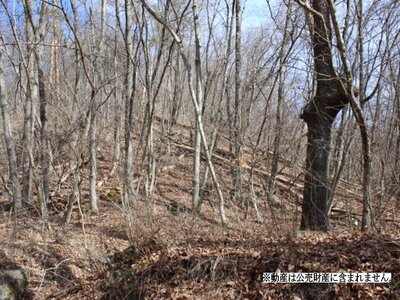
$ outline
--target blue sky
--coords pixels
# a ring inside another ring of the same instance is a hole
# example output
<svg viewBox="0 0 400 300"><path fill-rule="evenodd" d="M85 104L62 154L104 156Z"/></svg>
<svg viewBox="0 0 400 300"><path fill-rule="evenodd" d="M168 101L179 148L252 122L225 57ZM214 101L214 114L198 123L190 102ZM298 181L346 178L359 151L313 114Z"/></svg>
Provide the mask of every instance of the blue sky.
<svg viewBox="0 0 400 300"><path fill-rule="evenodd" d="M265 23L268 16L268 10L267 1L265 0L248 0L244 2L244 4L243 25L243 27L258 27L262 24Z"/></svg>

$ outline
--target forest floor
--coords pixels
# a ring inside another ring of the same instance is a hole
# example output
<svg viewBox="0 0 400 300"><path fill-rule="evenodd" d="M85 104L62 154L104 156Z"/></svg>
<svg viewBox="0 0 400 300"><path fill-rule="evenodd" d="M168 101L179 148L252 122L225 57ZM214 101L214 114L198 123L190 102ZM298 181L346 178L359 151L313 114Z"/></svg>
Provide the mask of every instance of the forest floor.
<svg viewBox="0 0 400 300"><path fill-rule="evenodd" d="M265 223L259 224L246 194L243 206L235 204L227 197L226 208L229 225L224 230L220 224L217 197L211 187L206 193L201 214L195 217L191 210L192 150L189 142L184 135L177 140L170 139L168 150L159 160L155 195L151 197L141 196L129 207L123 207L120 192L122 188L118 175L107 178L111 168L110 156L103 152L99 160L99 179L106 178L98 188L100 214L92 215L89 211L87 189L83 186L82 216L76 206L70 223L64 223L66 206L73 184L68 180L57 189L52 190L52 200L49 206L49 228L43 222L38 211L31 209L11 212L5 195L0 196L0 263L1 269L22 268L28 277L28 286L25 297L33 299L400 299L400 211L392 200L380 203L376 210L379 221L370 233L361 233L359 227L361 209L360 188L347 182L340 184L332 216L330 233L311 233L298 231L301 214L302 168L281 166L274 203L268 204L262 192L262 183L268 176L268 168L261 157L255 171L254 187ZM262 272L386 272L392 274L392 282L379 284L282 284L262 283ZM225 196L229 195L230 161L225 148L217 149L215 159Z"/></svg>

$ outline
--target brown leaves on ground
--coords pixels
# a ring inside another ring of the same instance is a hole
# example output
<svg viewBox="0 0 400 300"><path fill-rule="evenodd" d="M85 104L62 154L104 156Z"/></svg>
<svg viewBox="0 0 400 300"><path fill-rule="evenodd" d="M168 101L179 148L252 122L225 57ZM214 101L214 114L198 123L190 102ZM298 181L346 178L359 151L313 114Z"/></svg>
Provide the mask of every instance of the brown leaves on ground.
<svg viewBox="0 0 400 300"><path fill-rule="evenodd" d="M128 264L116 260L107 280L107 290L104 294L105 299L123 298L128 299L328 299L398 299L400 295L400 240L398 236L354 233L335 235L331 234L325 235L312 234L298 238L244 239L227 238L211 239L200 239L190 245L162 249L145 256L130 260ZM274 272L278 271L283 272L381 272L392 273L392 282L387 284L262 284L262 272ZM125 258L135 252L130 247L126 255L118 256Z"/></svg>
<svg viewBox="0 0 400 300"><path fill-rule="evenodd" d="M226 212L229 219L229 230L223 231L219 223L218 200L212 188L205 193L201 214L195 216L191 211L192 159L190 147L175 144L170 153L159 159L159 169L155 194L150 198L141 193L137 202L127 211L121 204L121 183L117 176L108 178L111 162L99 160L99 172L104 179L98 188L100 215L93 215L89 213L87 181L82 184L82 219L75 205L70 224L63 224L67 203L73 189L71 176L59 189L52 192L52 201L49 208L51 232L44 226L37 211L29 209L13 214L6 208L7 200L4 196L0 197L0 242L0 268L5 269L22 268L28 277L28 294L35 299L246 299L400 299L400 237L388 233L398 231L397 222L398 209L390 200L375 229L387 234L367 235L347 232L358 228L353 221L360 217L361 202L350 190L358 191L355 186L342 185L347 191L337 198L331 219L332 234L307 233L297 238L289 238L299 226L301 200L298 196L301 186L301 171L294 168L282 168L275 194L277 205L269 205L262 191L268 168L267 164L256 166L260 169L253 180L259 206L266 223L255 223L255 214L250 205L250 194L243 194L244 203L234 203L228 197L231 185L229 157L219 147L215 162L219 167L219 178L226 197ZM262 284L262 272L287 272L392 272L392 284L352 284L326 285ZM244 182L248 181L248 175L244 174Z"/></svg>

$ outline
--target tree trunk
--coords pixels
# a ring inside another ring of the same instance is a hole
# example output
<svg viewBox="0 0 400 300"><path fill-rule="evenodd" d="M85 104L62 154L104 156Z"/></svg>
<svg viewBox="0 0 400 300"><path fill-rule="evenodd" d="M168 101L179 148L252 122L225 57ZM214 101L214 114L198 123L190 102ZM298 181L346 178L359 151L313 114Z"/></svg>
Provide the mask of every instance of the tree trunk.
<svg viewBox="0 0 400 300"><path fill-rule="evenodd" d="M370 145L370 139L365 119L363 115L363 102L365 98L365 89L364 66L364 58L363 39L364 35L363 24L363 5L362 0L358 0L357 18L358 24L358 39L359 69L359 99L361 99L361 106L358 113L354 113L359 124L362 141L363 151L363 204L362 225L362 230L367 230L371 227L373 219L372 218L371 195L371 191L372 161ZM351 100L352 108L358 110L353 104Z"/></svg>
<svg viewBox="0 0 400 300"><path fill-rule="evenodd" d="M276 178L278 171L278 167L280 155L280 149L282 130L283 123L281 114L282 106L285 100L285 68L287 57L287 50L289 35L289 28L291 17L291 6L289 2L287 10L282 42L281 47L279 54L278 86L277 105L276 111L274 144L273 149L273 154L271 166L271 175L269 179L268 186L268 194L267 196L270 203L274 203L274 196L273 198L274 189Z"/></svg>
<svg viewBox="0 0 400 300"><path fill-rule="evenodd" d="M236 23L235 40L235 94L234 127L235 137L234 141L235 159L235 164L233 172L234 194L234 200L238 200L242 202L241 196L242 184L242 169L241 165L242 161L243 143L243 136L242 115L241 82L241 7L240 0L234 0L235 19Z"/></svg>
<svg viewBox="0 0 400 300"><path fill-rule="evenodd" d="M97 157L96 159L97 154L96 131L97 133L96 126L97 128L96 119L96 103L95 98L96 96L95 91L92 91L91 101L90 105L89 122L89 137L90 159L90 167L89 186L90 208L93 213L98 213L97 196L96 188L97 176Z"/></svg>
<svg viewBox="0 0 400 300"><path fill-rule="evenodd" d="M103 48L105 31L106 23L106 16L107 0L101 0L101 27L100 32L99 41L95 41L96 45L95 46L94 70L93 79L94 84L92 87L90 102L89 113L89 137L90 159L89 193L90 199L90 206L91 212L97 214L99 210L97 202L97 192L96 188L97 180L97 122L96 118L98 107L97 94L98 92L96 86L100 86L102 77L100 69L101 65L101 61L100 58L103 54Z"/></svg>
<svg viewBox="0 0 400 300"><path fill-rule="evenodd" d="M307 137L308 141L305 171L305 182L303 194L303 199L301 229L306 230L327 231L328 227L327 205L329 193L328 177L329 173L329 160L331 145L331 137L332 125L336 116L343 107L348 103L348 99L339 79L334 69L332 60L331 43L332 35L331 30L329 8L328 4L326 0L314 0L311 7L307 4L303 2L298 2L304 6L307 11L313 11L313 20L312 24L309 28L312 36L312 41L314 61L314 77L316 89L315 94L312 98L305 106L301 118L308 124L308 132Z"/></svg>
<svg viewBox="0 0 400 300"><path fill-rule="evenodd" d="M27 95L24 107L24 116L23 139L23 170L22 193L22 198L25 203L31 203L32 183L33 154L34 120L36 116L36 110L35 108L37 104L38 94L38 86L35 74L34 66L34 56L31 49L27 49L30 54L28 54L27 79Z"/></svg>
<svg viewBox="0 0 400 300"><path fill-rule="evenodd" d="M47 22L45 18L47 14L47 5L46 1L41 4L39 21L36 22L32 12L33 12L33 5L32 0L24 0L23 2L25 17L25 25L27 45L27 62L25 65L27 76L27 96L24 111L24 151L25 149L23 160L23 177L22 198L27 203L31 203L32 184L34 164L34 139L36 115L37 106L40 105L41 97L44 97L44 88L42 85L42 96L40 93L40 73L39 67L41 53L39 43L43 40Z"/></svg>
<svg viewBox="0 0 400 300"><path fill-rule="evenodd" d="M356 93L354 90L353 81L353 74L347 59L346 49L342 35L341 35L339 23L336 14L334 0L327 0L332 18L332 21L336 36L337 44L345 75L345 80L342 86L345 90L346 97L350 104L354 115L359 127L362 144L363 166L363 205L362 230L364 231L370 228L373 223L371 201L371 185L372 163L370 140L367 123L363 111L363 104L370 99L365 97L365 91L363 79L364 78L363 71L360 70L359 86L360 90ZM362 1L358 1L358 21L359 25L358 36L358 42L360 61L360 68L362 69L363 56L362 49L363 30L362 19ZM360 104L355 100L358 95L360 99Z"/></svg>
<svg viewBox="0 0 400 300"><path fill-rule="evenodd" d="M203 96L202 89L203 91L201 62L200 49L201 45L200 38L200 28L198 11L198 7L197 1L193 1L193 13L195 32L195 71L196 75L195 77L196 81L195 88L196 97L199 109L199 113L203 114ZM195 153L194 157L193 196L192 203L193 201L193 210L197 213L199 212L201 199L200 198L200 176L201 154L201 142L200 125L196 121L195 130L195 146L194 144Z"/></svg>
<svg viewBox="0 0 400 300"><path fill-rule="evenodd" d="M218 107L215 114L215 124L211 135L211 139L209 147L210 154L212 154L217 143L218 133L217 127L223 117L223 113L222 110L225 100L228 102L227 96L226 91L227 93L228 80L229 76L228 72L229 64L232 52L232 39L233 31L234 13L233 9L229 17L229 4L227 1L227 15L226 13L227 23L225 32L226 38L226 45L227 43L224 59L223 69L221 79L222 77L222 84L220 92ZM199 212L203 200L203 196L206 185L208 181L209 172L209 168L207 164L201 187L200 199L198 208Z"/></svg>
<svg viewBox="0 0 400 300"><path fill-rule="evenodd" d="M136 86L136 73L135 69L136 67L133 61L133 43L131 35L132 6L129 0L125 0L125 50L127 55L126 62L126 68L127 70L125 80L125 126L124 131L125 144L124 151L125 149L124 172L124 201L125 205L136 199L136 192L133 185L134 166L133 155L133 103Z"/></svg>
<svg viewBox="0 0 400 300"><path fill-rule="evenodd" d="M39 195L41 202L41 211L43 220L48 221L48 212L47 207L49 200L49 178L50 162L48 142L47 134L47 100L45 92L44 80L43 76L43 72L39 66L39 57L37 57L38 71L39 86L40 104L40 111L39 109L41 128L40 127L41 153L41 185L42 195Z"/></svg>
<svg viewBox="0 0 400 300"><path fill-rule="evenodd" d="M332 121L321 119L315 119L317 120L307 122L308 128L308 132L307 136L308 140L307 150L305 182L303 196L304 200L303 203L302 212L301 229L320 230L326 231L328 228L327 205L328 197L328 172L331 137Z"/></svg>
<svg viewBox="0 0 400 300"><path fill-rule="evenodd" d="M330 188L328 202L328 215L330 215L331 210L333 206L333 201L336 191L337 187L342 176L347 159L347 155L355 136L351 133L349 133L346 140L344 140L343 135L345 128L345 114L342 117L342 122L340 126L338 135L337 139L338 139L336 146L337 148L335 156L335 160L333 170L333 178L330 184ZM355 126L353 123L353 126L349 128L352 133L354 125Z"/></svg>
<svg viewBox="0 0 400 300"><path fill-rule="evenodd" d="M6 93L5 84L3 64L2 51L0 51L0 105L3 124L4 136L8 159L9 171L13 194L12 193L14 209L18 209L22 208L21 189L17 173L17 161L14 144L12 136L12 128L9 110Z"/></svg>

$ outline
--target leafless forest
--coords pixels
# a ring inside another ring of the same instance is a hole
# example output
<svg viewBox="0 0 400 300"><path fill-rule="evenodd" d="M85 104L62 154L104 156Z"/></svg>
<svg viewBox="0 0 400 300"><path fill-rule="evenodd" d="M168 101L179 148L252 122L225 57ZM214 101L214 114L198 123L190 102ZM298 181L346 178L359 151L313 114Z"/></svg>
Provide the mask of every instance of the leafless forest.
<svg viewBox="0 0 400 300"><path fill-rule="evenodd" d="M0 149L0 299L190 299L397 299L400 295L400 31L400 2L396 0L163 0L0 0L0 133L2 142ZM262 272L391 272L391 284L297 285L262 284ZM23 278L13 280L2 273L6 270L20 270ZM254 13L263 15L262 23L250 22ZM262 12L247 12L257 2Z"/></svg>

